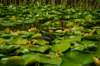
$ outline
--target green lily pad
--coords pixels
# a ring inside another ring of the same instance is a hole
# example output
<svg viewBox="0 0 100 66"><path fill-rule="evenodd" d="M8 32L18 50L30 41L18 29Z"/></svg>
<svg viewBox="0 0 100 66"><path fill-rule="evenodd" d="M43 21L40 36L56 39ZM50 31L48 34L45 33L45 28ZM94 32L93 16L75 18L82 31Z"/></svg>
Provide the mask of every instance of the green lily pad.
<svg viewBox="0 0 100 66"><path fill-rule="evenodd" d="M3 64L3 66L24 66L24 59L23 61L22 57L18 56L13 56L11 57L10 57L4 60L2 60Z"/></svg>
<svg viewBox="0 0 100 66"><path fill-rule="evenodd" d="M28 40L26 39L19 38L12 40L14 44L23 45L27 44L28 42Z"/></svg>
<svg viewBox="0 0 100 66"><path fill-rule="evenodd" d="M5 40L2 38L0 38L0 45L5 44Z"/></svg>
<svg viewBox="0 0 100 66"><path fill-rule="evenodd" d="M67 53L63 56L63 61L61 65L62 66L82 66L86 64L92 63L93 61L92 56L89 54L87 54L75 51L71 51Z"/></svg>
<svg viewBox="0 0 100 66"><path fill-rule="evenodd" d="M42 46L35 47L34 45L32 48L28 48L32 51L35 51L44 52L49 49L50 46L48 45L44 45Z"/></svg>
<svg viewBox="0 0 100 66"><path fill-rule="evenodd" d="M64 39L64 38L60 40L56 40L57 43L56 44L52 46L51 50L54 51L59 52L63 52L69 49L71 44L69 40L70 39Z"/></svg>
<svg viewBox="0 0 100 66"><path fill-rule="evenodd" d="M38 54L39 53L35 54L37 53L33 54L35 53L31 53L29 54L23 55L23 58L25 62L25 65L36 62L43 63L56 64L57 64L57 65L61 63L61 58L56 56L57 55L50 55Z"/></svg>

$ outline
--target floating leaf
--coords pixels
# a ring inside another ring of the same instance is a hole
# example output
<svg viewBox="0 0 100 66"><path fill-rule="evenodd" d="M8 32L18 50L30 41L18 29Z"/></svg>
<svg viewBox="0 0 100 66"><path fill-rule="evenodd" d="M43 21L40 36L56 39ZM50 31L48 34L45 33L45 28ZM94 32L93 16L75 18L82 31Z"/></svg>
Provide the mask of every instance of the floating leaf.
<svg viewBox="0 0 100 66"><path fill-rule="evenodd" d="M24 60L19 56L13 56L8 58L4 60L2 60L2 61L4 65L5 66L24 66Z"/></svg>
<svg viewBox="0 0 100 66"><path fill-rule="evenodd" d="M33 46L32 48L28 48L32 51L35 51L44 52L49 49L49 45L44 45L42 46L37 46L39 47L35 46L37 47Z"/></svg>
<svg viewBox="0 0 100 66"><path fill-rule="evenodd" d="M48 41L41 39L37 39L37 42L36 43L41 45L45 45L49 43Z"/></svg>
<svg viewBox="0 0 100 66"><path fill-rule="evenodd" d="M88 64L92 62L93 62L92 56L89 54L87 54L75 51L71 51L67 53L66 53L63 58L63 62L62 62L61 66L82 66L86 64Z"/></svg>
<svg viewBox="0 0 100 66"><path fill-rule="evenodd" d="M61 63L61 58L56 56L57 55L47 55L41 54L37 54L29 53L31 54L27 54L23 56L23 58L25 61L25 65L36 62L43 63L56 64L57 64L57 65Z"/></svg>
<svg viewBox="0 0 100 66"><path fill-rule="evenodd" d="M71 44L69 40L67 39L63 39L59 40L55 40L58 41L55 45L53 45L51 49L53 50L51 51L62 52L63 52L69 49Z"/></svg>
<svg viewBox="0 0 100 66"><path fill-rule="evenodd" d="M26 39L18 38L14 40L14 44L18 44L21 45L29 43L28 42L28 40Z"/></svg>
<svg viewBox="0 0 100 66"><path fill-rule="evenodd" d="M5 44L5 40L2 38L0 38L0 45Z"/></svg>

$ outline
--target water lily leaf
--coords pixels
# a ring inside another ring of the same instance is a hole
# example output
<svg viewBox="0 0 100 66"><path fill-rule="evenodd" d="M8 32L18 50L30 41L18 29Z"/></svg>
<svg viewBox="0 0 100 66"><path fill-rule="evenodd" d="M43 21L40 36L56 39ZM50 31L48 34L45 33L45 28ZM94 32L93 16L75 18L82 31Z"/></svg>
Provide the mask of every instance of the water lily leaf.
<svg viewBox="0 0 100 66"><path fill-rule="evenodd" d="M14 44L18 44L21 45L29 43L28 42L28 40L26 39L18 38L13 40Z"/></svg>
<svg viewBox="0 0 100 66"><path fill-rule="evenodd" d="M37 39L37 43L36 41L37 44L44 45L48 44L48 41L41 39Z"/></svg>
<svg viewBox="0 0 100 66"><path fill-rule="evenodd" d="M58 41L55 45L53 45L51 49L53 50L51 51L62 52L63 52L69 49L71 44L69 40L67 39L63 39L59 40L55 40Z"/></svg>
<svg viewBox="0 0 100 66"><path fill-rule="evenodd" d="M10 57L6 58L8 59L2 60L4 66L24 66L24 59L23 61L22 57L18 56L14 56Z"/></svg>
<svg viewBox="0 0 100 66"><path fill-rule="evenodd" d="M20 33L21 37L25 38L29 38L33 36L32 35L34 34L34 32L22 31L20 31Z"/></svg>
<svg viewBox="0 0 100 66"><path fill-rule="evenodd" d="M70 36L70 41L72 42L81 41L82 37L83 36L78 35L80 36L72 36L74 35Z"/></svg>
<svg viewBox="0 0 100 66"><path fill-rule="evenodd" d="M40 62L45 63L54 64L58 65L61 64L62 60L60 57L55 54L51 55L40 55L39 63Z"/></svg>
<svg viewBox="0 0 100 66"><path fill-rule="evenodd" d="M13 36L10 34L5 34L5 33L0 36L5 39L9 39Z"/></svg>
<svg viewBox="0 0 100 66"><path fill-rule="evenodd" d="M0 38L0 45L3 44L5 44L5 40L2 38Z"/></svg>
<svg viewBox="0 0 100 66"><path fill-rule="evenodd" d="M7 55L10 55L13 50L13 52L16 51L19 47L20 46L9 45L1 45L0 48L0 52Z"/></svg>
<svg viewBox="0 0 100 66"><path fill-rule="evenodd" d="M41 46L35 46L37 47L33 46L32 48L30 48L31 51L35 51L44 52L49 49L50 46L48 45L45 45Z"/></svg>
<svg viewBox="0 0 100 66"><path fill-rule="evenodd" d="M95 46L95 42L91 41L83 41L81 42L85 49L86 48Z"/></svg>
<svg viewBox="0 0 100 66"><path fill-rule="evenodd" d="M23 56L23 58L25 61L25 65L36 62L43 63L56 64L57 64L57 65L61 63L61 58L56 56L57 55L50 55L38 54L34 53L36 54L31 53L29 54L27 54Z"/></svg>
<svg viewBox="0 0 100 66"><path fill-rule="evenodd" d="M43 36L39 33L37 33L33 35L32 38L38 38Z"/></svg>
<svg viewBox="0 0 100 66"><path fill-rule="evenodd" d="M25 62L24 63L25 65L36 62L38 58L38 55L36 54L25 54L27 55L23 55L22 58L23 58Z"/></svg>
<svg viewBox="0 0 100 66"><path fill-rule="evenodd" d="M75 51L71 51L71 52L66 53L63 58L63 62L62 62L61 66L82 66L86 64L88 64L92 62L93 62L92 56L89 54L87 54Z"/></svg>

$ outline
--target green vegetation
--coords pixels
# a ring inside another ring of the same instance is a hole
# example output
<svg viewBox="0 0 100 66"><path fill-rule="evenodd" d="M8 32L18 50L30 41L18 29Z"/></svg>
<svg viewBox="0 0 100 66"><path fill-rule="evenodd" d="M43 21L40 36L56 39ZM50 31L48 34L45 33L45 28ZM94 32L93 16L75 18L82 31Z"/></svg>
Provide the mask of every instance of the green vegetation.
<svg viewBox="0 0 100 66"><path fill-rule="evenodd" d="M1 4L0 7L0 66L92 66L91 64L93 63L97 65L99 65L100 51L100 17L99 13L100 11L99 9L91 10L86 9L72 8L66 7L62 5L55 5L57 6L49 5L42 5L36 4L38 5L22 6L23 5L17 6L13 5L5 6Z"/></svg>

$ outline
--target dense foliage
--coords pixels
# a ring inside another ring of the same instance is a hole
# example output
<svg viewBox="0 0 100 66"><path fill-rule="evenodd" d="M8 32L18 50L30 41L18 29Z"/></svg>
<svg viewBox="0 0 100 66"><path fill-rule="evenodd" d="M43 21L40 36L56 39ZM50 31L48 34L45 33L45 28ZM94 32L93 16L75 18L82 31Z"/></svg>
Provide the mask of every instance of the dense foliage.
<svg viewBox="0 0 100 66"><path fill-rule="evenodd" d="M8 6L0 5L0 49L0 66L91 66L91 64L94 66L92 63L99 64L100 64L100 62L98 58L100 58L100 17L99 13L100 11L99 9L91 10L82 9L74 8L70 8L63 6L59 5L55 6L51 5L42 5L36 4L38 5L24 6L18 6L10 5Z"/></svg>

